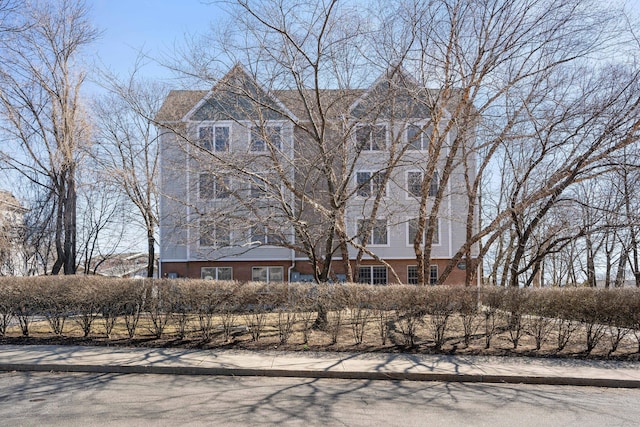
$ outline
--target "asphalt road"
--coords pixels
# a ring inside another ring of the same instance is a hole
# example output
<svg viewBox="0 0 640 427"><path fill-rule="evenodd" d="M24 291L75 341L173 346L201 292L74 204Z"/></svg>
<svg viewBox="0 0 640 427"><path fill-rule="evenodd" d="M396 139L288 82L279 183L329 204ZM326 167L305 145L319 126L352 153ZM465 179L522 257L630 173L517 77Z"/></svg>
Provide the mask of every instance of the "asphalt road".
<svg viewBox="0 0 640 427"><path fill-rule="evenodd" d="M103 374L11 373L0 373L0 425L12 426L51 425L77 426L106 425L146 426L151 425L222 425L379 426L443 426L462 425L493 426L612 426L636 426L640 417L640 390L583 387L481 384L278 378Z"/></svg>

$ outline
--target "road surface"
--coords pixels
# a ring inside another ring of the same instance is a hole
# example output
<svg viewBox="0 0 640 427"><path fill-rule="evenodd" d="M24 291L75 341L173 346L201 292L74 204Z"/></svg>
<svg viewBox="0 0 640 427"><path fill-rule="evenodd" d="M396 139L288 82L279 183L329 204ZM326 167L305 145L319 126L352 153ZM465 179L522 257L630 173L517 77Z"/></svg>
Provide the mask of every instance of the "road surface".
<svg viewBox="0 0 640 427"><path fill-rule="evenodd" d="M367 426L449 426L453 425L504 426L578 425L583 426L636 426L640 417L640 390L583 387L481 384L283 378L178 376L165 375L33 373L0 373L0 425L15 426L46 425L72 426L111 425L182 425Z"/></svg>

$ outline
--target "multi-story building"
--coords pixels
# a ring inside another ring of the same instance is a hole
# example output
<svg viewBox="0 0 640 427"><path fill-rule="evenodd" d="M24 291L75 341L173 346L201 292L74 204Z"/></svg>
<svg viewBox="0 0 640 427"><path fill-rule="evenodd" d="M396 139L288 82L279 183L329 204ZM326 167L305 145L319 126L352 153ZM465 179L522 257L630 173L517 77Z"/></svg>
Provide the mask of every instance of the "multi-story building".
<svg viewBox="0 0 640 427"><path fill-rule="evenodd" d="M26 265L24 248L23 244L24 226L24 215L27 211L14 196L13 194L7 191L0 190L0 275L24 275L26 272Z"/></svg>
<svg viewBox="0 0 640 427"><path fill-rule="evenodd" d="M341 280L349 266L361 283L415 283L418 277L415 245L423 245L416 236L421 204L427 214L433 209L435 221L423 223L431 231L428 282L433 283L465 241L467 204L463 170L474 170L472 155L446 165L445 158L451 155L450 142L456 136L455 129L433 122L433 115L421 97L433 99L433 92L421 87L401 69L385 74L366 90L288 90L270 91L260 85L238 64L210 91L171 91L157 116L161 132L160 268L162 276L265 281L311 281L332 258L326 277ZM447 277L445 283L465 283L462 262ZM435 130L441 145L434 157L431 136ZM450 167L446 183L439 182L442 167Z"/></svg>

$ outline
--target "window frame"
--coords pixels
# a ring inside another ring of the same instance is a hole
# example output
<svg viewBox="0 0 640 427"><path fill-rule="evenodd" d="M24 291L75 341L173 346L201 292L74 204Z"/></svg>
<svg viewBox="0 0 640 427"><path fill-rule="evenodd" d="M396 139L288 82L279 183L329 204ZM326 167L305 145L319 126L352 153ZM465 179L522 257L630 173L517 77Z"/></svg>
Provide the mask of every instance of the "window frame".
<svg viewBox="0 0 640 427"><path fill-rule="evenodd" d="M262 126L251 126L249 133L249 152L254 154L267 153L268 151L268 143L263 137L264 133L269 133L269 129L277 129L277 133L272 134L278 136L278 143L270 142L278 151L282 150L283 142L282 138L283 126L279 124L266 124ZM262 149L255 149L256 145L256 142L261 142Z"/></svg>
<svg viewBox="0 0 640 427"><path fill-rule="evenodd" d="M407 149L408 152L426 151L428 150L429 138L424 138L433 132L432 126L424 127L426 123L422 124L416 123L412 123L407 125L405 129L405 134L406 142L409 147ZM420 136L419 140L415 138L412 142L413 137L410 136L410 129L417 129L416 135L419 134ZM419 142L419 147L416 147L416 142Z"/></svg>
<svg viewBox="0 0 640 427"><path fill-rule="evenodd" d="M367 170L359 170L355 172L356 192L356 198L367 199L376 196L377 192L380 187L380 179L384 180L386 172ZM384 191L383 198L388 197L388 180L384 185ZM365 180L361 182L359 176L365 174L369 176ZM361 193L363 189L369 194Z"/></svg>
<svg viewBox="0 0 640 427"><path fill-rule="evenodd" d="M205 218L200 218L199 223L199 233L198 246L202 248L208 248L219 249L230 246L232 238L231 233L231 228L227 221L223 220L216 220ZM208 236L203 236L203 223L209 223L204 227L211 227ZM222 240L222 244L220 244L221 240L217 234L222 231L226 231L226 239ZM204 237L210 239L206 240L203 244ZM206 244L210 241L212 244Z"/></svg>
<svg viewBox="0 0 640 427"><path fill-rule="evenodd" d="M360 266L358 273L358 283L373 285L388 285L388 268L383 265L368 265L366 266ZM378 280L373 270L384 271L384 279L380 282L380 276L378 276ZM368 281L363 281L363 271L368 271Z"/></svg>
<svg viewBox="0 0 640 427"><path fill-rule="evenodd" d="M435 231L432 238L431 246L441 246L440 225L440 218L437 216L436 221ZM406 222L406 241L407 247L413 247L413 241L411 238L411 224L414 220L417 224L418 218L414 217L415 218L408 218ZM426 229L425 227L425 233L422 238L422 245L426 244L425 243Z"/></svg>
<svg viewBox="0 0 640 427"><path fill-rule="evenodd" d="M282 240L278 235L273 233L269 233L268 226L266 225L252 225L249 230L249 242L254 243L259 242L259 246L279 246L283 244ZM256 239L253 237L257 235L262 237L262 239ZM257 234L255 229L260 228Z"/></svg>
<svg viewBox="0 0 640 427"><path fill-rule="evenodd" d="M211 152L229 152L231 143L231 124L203 124L198 126L198 141L200 146L207 150ZM226 141L224 141L224 149L218 149L217 129L227 129ZM210 136L206 137L211 139L208 141L204 139L201 132L205 129L211 129Z"/></svg>
<svg viewBox="0 0 640 427"><path fill-rule="evenodd" d="M219 177L214 174L205 172L200 172L198 178L198 199L202 201L207 201L224 200L230 198L230 178L226 177ZM212 197L203 197L203 176L209 176L213 185L213 187L211 191ZM220 181L222 181L222 184L227 188L221 188Z"/></svg>
<svg viewBox="0 0 640 427"><path fill-rule="evenodd" d="M421 199L422 195L422 184L424 180L424 171L418 170L408 170L405 174L405 199ZM436 197L440 185L439 180L439 174L437 169L434 170L432 178L429 184L429 190L427 196L431 198ZM419 194L415 194L414 192L410 190L410 180L409 178L410 174L420 174L420 190Z"/></svg>
<svg viewBox="0 0 640 427"><path fill-rule="evenodd" d="M378 223L384 220L385 228L385 243L375 243L374 236L376 235L375 230L377 228L377 224L375 224L371 227L370 234L367 238L366 247L389 247L390 243L389 226L387 218L376 218L372 220ZM358 219L356 224L357 232L358 239L360 239L360 243L363 244L361 237L361 231L365 222L370 220L368 219ZM382 235L378 233L378 237Z"/></svg>
<svg viewBox="0 0 640 427"><path fill-rule="evenodd" d="M279 282L284 282L284 267L280 266L252 266L252 281L257 282L272 283L274 280L271 279L272 275L272 270L274 271L279 270L281 276L281 280L276 281ZM266 269L266 280L262 280L256 277L255 271L265 269Z"/></svg>
<svg viewBox="0 0 640 427"><path fill-rule="evenodd" d="M386 151L388 144L388 133L387 124L367 124L363 125L358 125L355 130L355 136L354 136L356 147L360 152L375 152ZM384 135L382 141L375 142L376 138L380 134L374 131L375 128L381 128ZM362 131L364 129L368 129L367 134L367 140L361 139Z"/></svg>
<svg viewBox="0 0 640 427"><path fill-rule="evenodd" d="M233 280L233 267L229 266L218 266L214 267L201 267L201 279L206 280L219 280L217 281L224 280ZM224 269L225 270L229 270L230 274L228 279L225 278L221 279L220 276L220 271ZM205 275L205 270L211 270L215 271L215 274L209 279Z"/></svg>
<svg viewBox="0 0 640 427"><path fill-rule="evenodd" d="M418 284L418 278L417 265L407 265L407 284L416 285ZM437 281L439 277L438 272L438 264L430 264L429 269L429 285L433 286L436 285ZM411 273L413 269L416 273Z"/></svg>

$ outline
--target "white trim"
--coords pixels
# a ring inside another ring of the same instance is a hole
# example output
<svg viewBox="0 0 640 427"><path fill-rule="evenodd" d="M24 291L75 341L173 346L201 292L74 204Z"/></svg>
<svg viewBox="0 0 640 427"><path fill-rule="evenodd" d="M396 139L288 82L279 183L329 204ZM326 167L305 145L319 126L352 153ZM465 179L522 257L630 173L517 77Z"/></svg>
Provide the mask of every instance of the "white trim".
<svg viewBox="0 0 640 427"><path fill-rule="evenodd" d="M410 221L419 219L416 217L408 217L405 222L405 237L406 247L413 248L413 242L409 241L410 234L409 231ZM432 240L431 247L438 247L442 246L441 241L441 233L440 228L441 224L439 215L436 219L437 225L437 236L435 233L433 237L437 237L437 243ZM425 236L423 233L422 244L423 246L425 243ZM426 234L426 228L424 233ZM428 224L428 218L427 221Z"/></svg>
<svg viewBox="0 0 640 427"><path fill-rule="evenodd" d="M355 195L356 199L361 200L369 200L376 197L376 193L374 193L373 188L374 186L373 175L377 173L379 177L388 172L381 172L380 170L360 169L355 171L353 178L355 182ZM358 173L366 173L370 174L369 179L369 191L372 193L368 196L362 196L358 194L359 185L358 182ZM386 181L384 187L385 187L384 192L383 199L387 199L389 196L389 180Z"/></svg>
<svg viewBox="0 0 640 427"><path fill-rule="evenodd" d="M420 173L421 178L420 181L421 188L420 191L422 191L422 183L424 180L424 171L417 169L409 169L411 170L406 170L404 176L405 180L405 184L403 187L403 191L405 196L405 200L415 200L419 202L421 201L421 194L417 196L413 194L409 191L409 173Z"/></svg>
<svg viewBox="0 0 640 427"><path fill-rule="evenodd" d="M249 78L256 87L273 100L277 106L281 108L283 113L289 116L290 120L296 123L300 120L275 96L275 95L268 91L255 79L251 76L243 65L238 62L216 83L210 91L206 93L202 99L196 103L196 105L185 114L181 120L184 122L190 121L190 117L198 110L212 97L215 92L219 90L220 85L229 77L230 77L232 72L237 68Z"/></svg>
<svg viewBox="0 0 640 427"><path fill-rule="evenodd" d="M229 120L222 120L218 121L206 121L198 122L196 126L196 145L212 153L227 153L232 152L233 130L233 126L234 122ZM227 150L215 150L216 144L216 128L224 128L225 126L229 131L227 145ZM211 127L212 129L212 139L211 143L212 145L211 149L207 149L201 144L200 133L200 128Z"/></svg>
<svg viewBox="0 0 640 427"><path fill-rule="evenodd" d="M352 135L354 147L357 149L358 145L357 133L359 128L368 127L372 128L377 127L384 127L385 136L384 139L384 148L374 150L370 148L373 147L373 128L371 131L369 141L369 148L362 148L360 151L360 155L367 153L382 153L388 151L389 147L390 124L384 120L383 122L365 123L357 123L355 126L355 130Z"/></svg>
<svg viewBox="0 0 640 427"><path fill-rule="evenodd" d="M390 240L390 228L389 223L387 218L380 218L376 217L373 221L379 221L384 220L386 224L386 238L387 244L376 244L367 242L366 246L367 248L372 247L391 247ZM356 220L356 237L359 238L360 225L360 221L366 221L370 219L360 218ZM373 241L373 235L374 227L372 227L370 231L371 233L369 237L370 240ZM362 242L359 243L362 245Z"/></svg>

